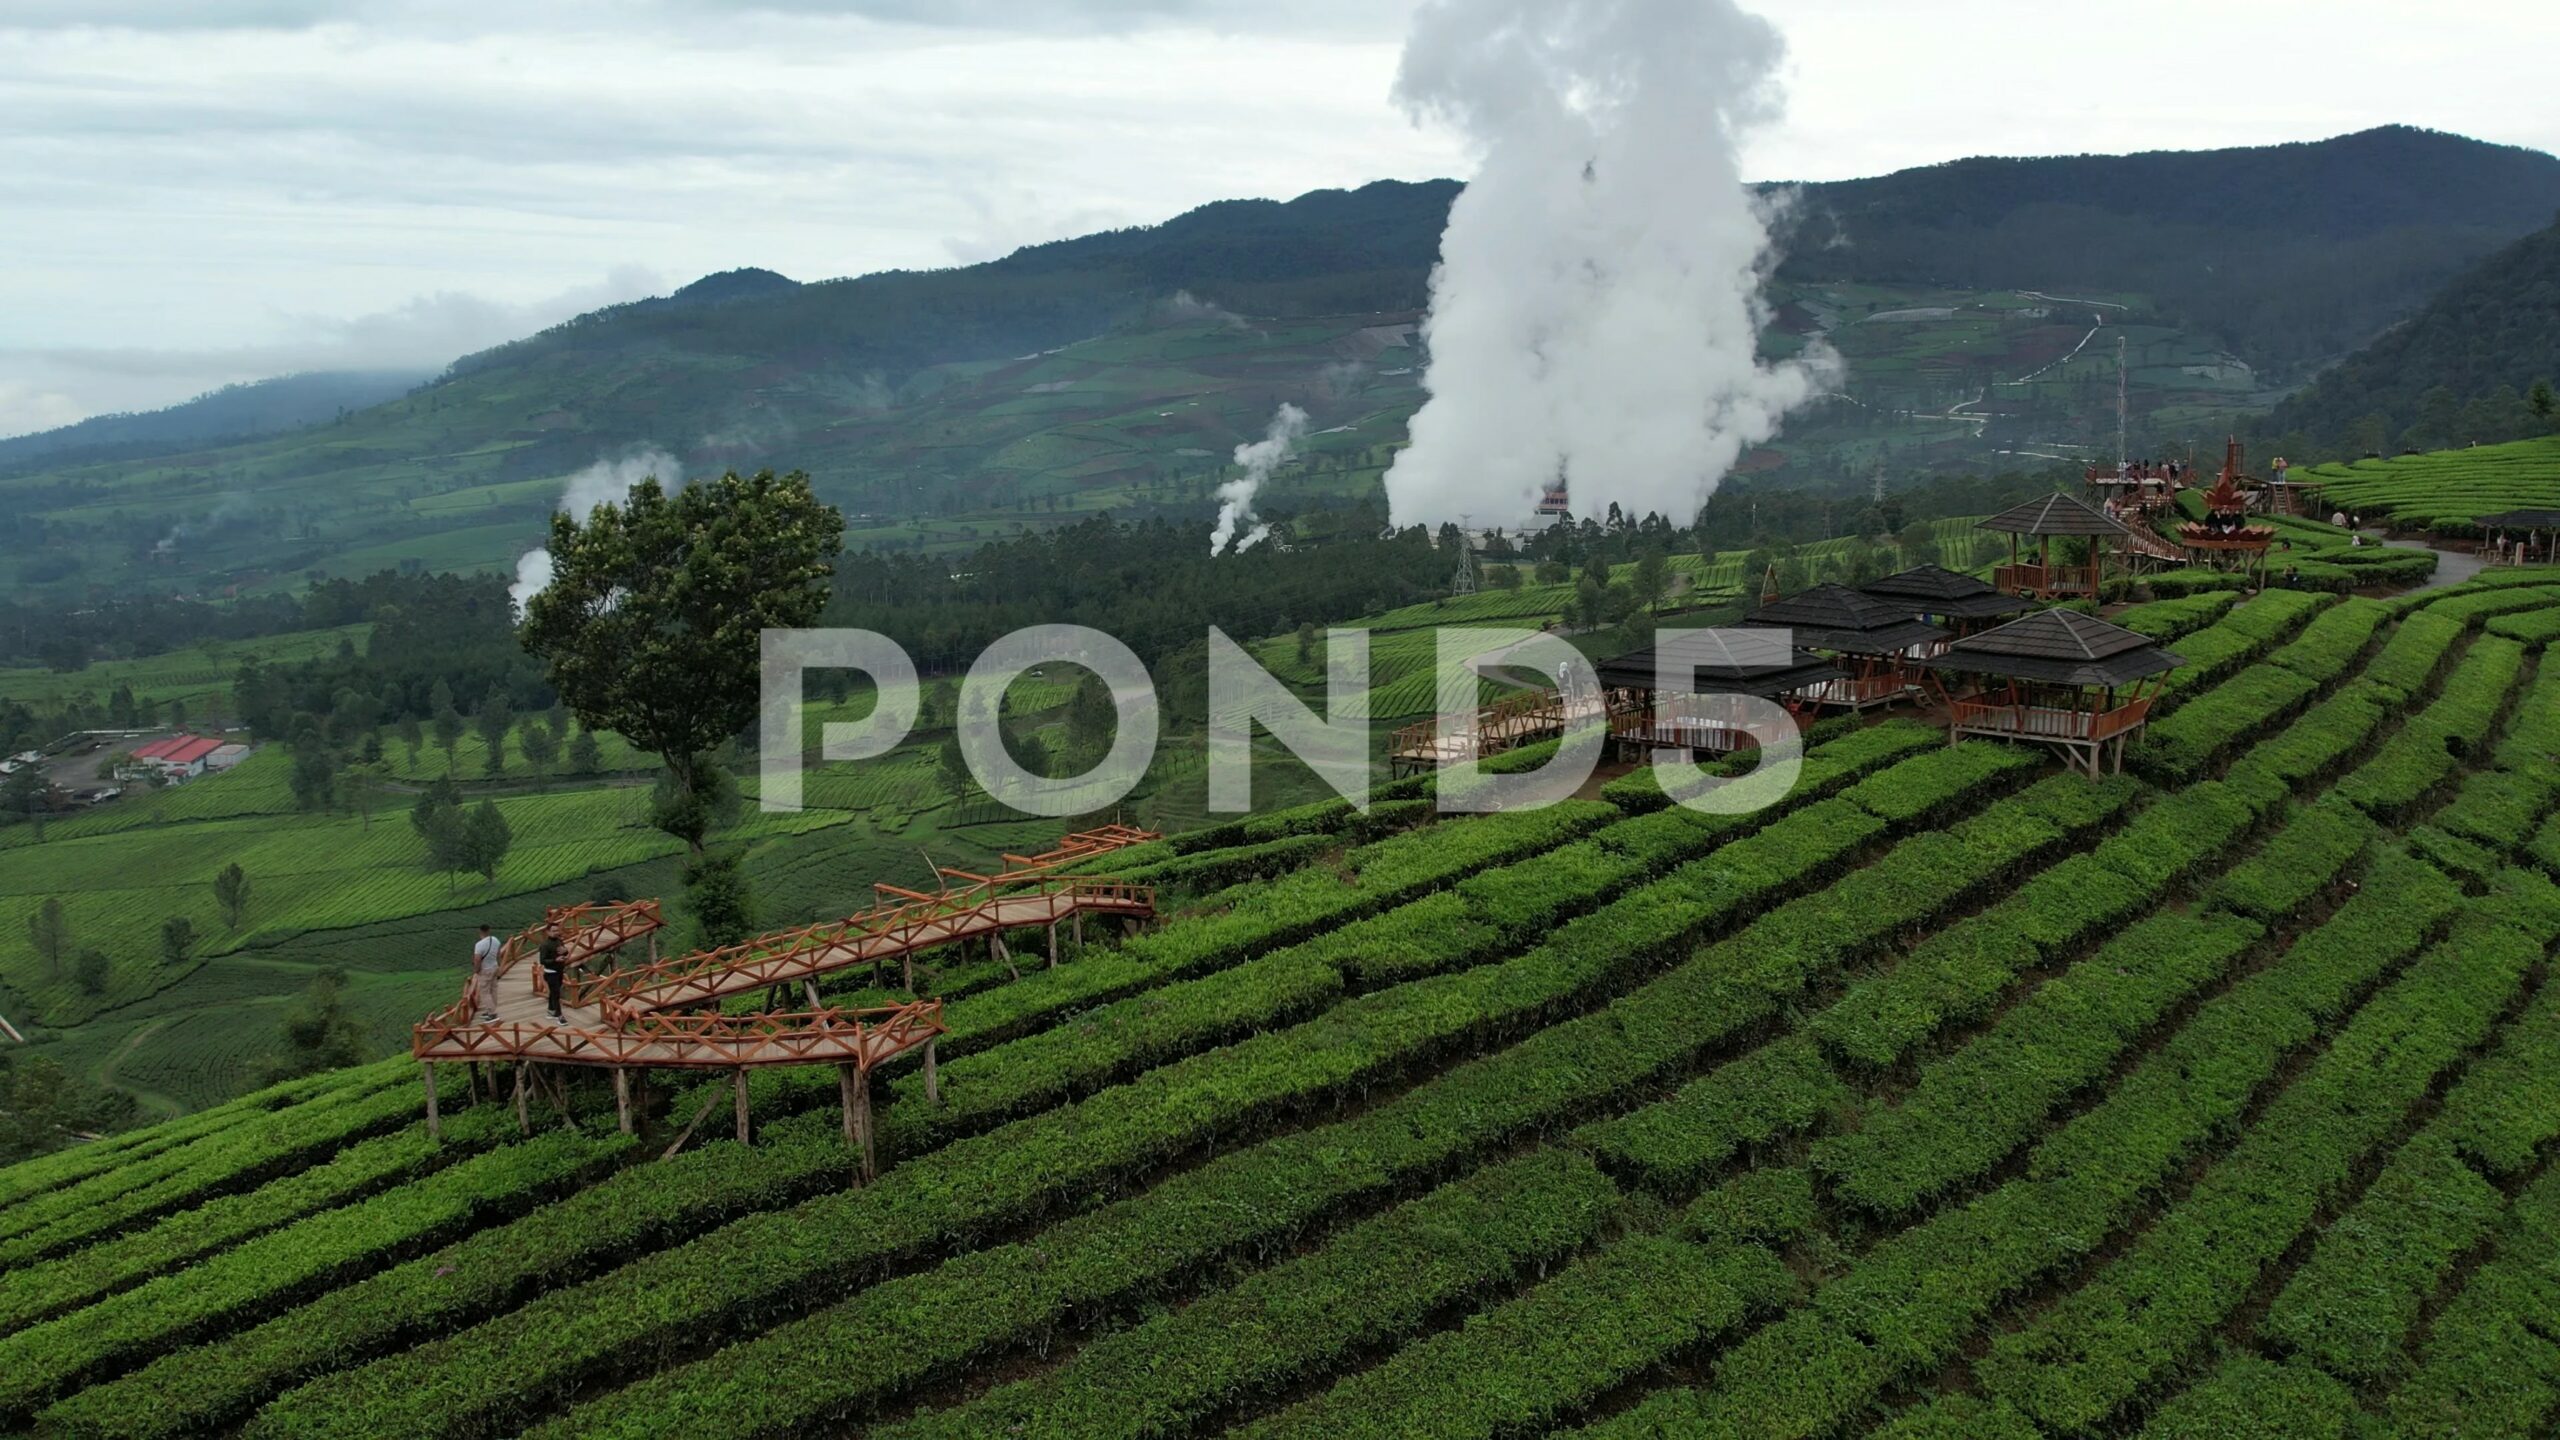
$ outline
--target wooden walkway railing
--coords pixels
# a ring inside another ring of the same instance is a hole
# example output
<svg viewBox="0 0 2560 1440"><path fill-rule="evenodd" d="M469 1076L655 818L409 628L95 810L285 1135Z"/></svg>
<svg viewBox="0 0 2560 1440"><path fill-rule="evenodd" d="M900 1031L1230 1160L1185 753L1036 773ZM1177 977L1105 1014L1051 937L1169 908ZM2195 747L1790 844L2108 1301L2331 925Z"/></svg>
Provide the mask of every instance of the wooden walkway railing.
<svg viewBox="0 0 2560 1440"><path fill-rule="evenodd" d="M484 1022L469 999L446 1006L412 1029L412 1054L423 1065L429 1133L438 1133L436 1063L473 1063L476 1090L482 1061L513 1065L518 1123L529 1130L527 1078L539 1089L544 1066L585 1066L610 1070L621 1127L632 1130L631 1071L724 1069L732 1073L738 1139L750 1137L745 1071L762 1065L834 1064L840 1071L847 1142L860 1146L865 1179L876 1173L868 1077L872 1068L920 1049L929 1099L940 1099L933 1045L945 1028L939 998L857 1009L819 1005L815 977L850 966L898 959L910 990L917 952L983 935L998 956L1006 929L1048 928L1051 964L1057 963L1057 927L1091 913L1141 920L1155 914L1153 887L1050 873L1055 866L1157 838L1155 833L1116 825L1065 836L1057 847L1035 856L1006 855L1007 871L987 877L936 867L946 887L932 895L876 884L879 903L853 916L665 960L654 958L654 934L664 923L657 901L559 907L502 946L496 1019ZM740 1015L679 1009L790 982L802 984L807 1010ZM553 1011L537 965L528 965L550 926L561 928L564 981L561 1007ZM652 960L627 970L599 973L591 962L644 935L652 938ZM709 1110L707 1103L667 1152L682 1145ZM527 970L529 986L507 986L506 973ZM552 1083L565 1115L566 1090Z"/></svg>
<svg viewBox="0 0 2560 1440"><path fill-rule="evenodd" d="M1154 915L1154 888L1096 877L997 876L936 895L896 892L914 896L877 906L852 916L603 975L584 977L570 992L571 1003L599 1005L609 1020L622 1021L650 1012L817 978L840 969L897 962L911 988L913 956L922 951L1012 929L1051 928L1087 913L1142 919Z"/></svg>
<svg viewBox="0 0 2560 1440"><path fill-rule="evenodd" d="M1576 705L1554 691L1543 690L1512 696L1480 708L1454 726L1444 728L1441 716L1400 727L1390 738L1389 757L1391 774L1400 775L1483 758L1563 733L1570 722L1604 717L1601 703L1595 698Z"/></svg>

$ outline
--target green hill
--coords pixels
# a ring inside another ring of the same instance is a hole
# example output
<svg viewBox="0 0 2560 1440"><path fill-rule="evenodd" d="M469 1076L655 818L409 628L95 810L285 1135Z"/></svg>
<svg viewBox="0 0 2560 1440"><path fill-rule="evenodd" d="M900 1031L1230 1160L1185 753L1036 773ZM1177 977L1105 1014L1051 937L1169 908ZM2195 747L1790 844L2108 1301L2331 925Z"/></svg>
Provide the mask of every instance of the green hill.
<svg viewBox="0 0 2560 1440"><path fill-rule="evenodd" d="M1100 508L1205 521L1229 452L1287 398L1316 416L1311 459L1282 478L1274 499L1296 507L1367 493L1419 399L1414 324L1454 184L1434 181L1209 205L1163 224L1040 245L985 265L800 284L766 271L711 276L671 296L611 308L458 362L438 382L340 421L248 443L24 468L0 478L0 584L60 600L99 590L250 594L382 567L504 569L533 544L568 475L646 444L691 470L770 464L808 469L824 497L870 519L854 542L957 549L987 534ZM2560 200L2560 161L2530 152L2395 128L2301 146L2140 156L1975 161L1801 188L1764 348L1785 354L1819 333L1851 360L1847 394L1795 418L1784 441L1746 460L1754 477L1864 489L1874 476L2041 466L2113 448L2117 341L2124 342L2139 435L2184 445L2272 402L2303 366L2365 340L2458 268L2544 221Z"/></svg>
<svg viewBox="0 0 2560 1440"><path fill-rule="evenodd" d="M1669 805L1645 771L1546 811L1435 818L1423 779L1388 787L1368 816L1328 801L1172 837L1090 866L1157 884L1164 923L1072 949L1055 968L945 967L939 1104L903 1064L876 1078L884 1174L859 1186L826 1069L758 1074L753 1145L703 1137L660 1159L688 1116L729 1105L725 1084L662 1076L627 1138L597 1077L532 1102L530 1135L504 1098L454 1105L441 1143L423 1135L416 1069L401 1061L326 1074L0 1171L0 1425L56 1435L1207 1435L2286 1435L2531 1436L2560 1414L2560 1352L2542 1319L2560 1213L2560 1016L2547 961L2560 932L2560 682L2541 649L2560 628L2560 570L2380 599L2284 591L2132 612L2186 656L2126 777L2098 783L1904 719L1819 726L1798 784L1769 810L1717 817ZM882 871L836 866L840 892Z"/></svg>
<svg viewBox="0 0 2560 1440"><path fill-rule="evenodd" d="M2560 424L2560 412L2537 413L2527 401L2535 383L2560 380L2560 223L2516 241L2462 273L2413 315L2282 403L2258 428L2267 435L2296 432L2352 454L2506 441L2549 433Z"/></svg>
<svg viewBox="0 0 2560 1440"><path fill-rule="evenodd" d="M64 463L72 457L90 461L130 459L260 436L333 420L346 413L374 406L434 377L432 373L400 371L342 371L298 374L227 386L183 403L148 412L99 416L47 431L0 439L0 469Z"/></svg>

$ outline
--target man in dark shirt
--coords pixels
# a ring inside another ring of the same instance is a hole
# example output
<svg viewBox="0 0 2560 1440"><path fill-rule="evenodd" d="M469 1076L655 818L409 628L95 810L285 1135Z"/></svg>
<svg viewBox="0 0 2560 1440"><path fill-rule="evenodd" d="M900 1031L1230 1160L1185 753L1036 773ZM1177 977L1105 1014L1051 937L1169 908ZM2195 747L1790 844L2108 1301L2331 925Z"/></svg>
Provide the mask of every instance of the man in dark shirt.
<svg viewBox="0 0 2560 1440"><path fill-rule="evenodd" d="M550 1018L556 1021L563 1019L561 1007L564 976L563 944L559 926L555 923L546 925L538 950L538 960L545 985Z"/></svg>

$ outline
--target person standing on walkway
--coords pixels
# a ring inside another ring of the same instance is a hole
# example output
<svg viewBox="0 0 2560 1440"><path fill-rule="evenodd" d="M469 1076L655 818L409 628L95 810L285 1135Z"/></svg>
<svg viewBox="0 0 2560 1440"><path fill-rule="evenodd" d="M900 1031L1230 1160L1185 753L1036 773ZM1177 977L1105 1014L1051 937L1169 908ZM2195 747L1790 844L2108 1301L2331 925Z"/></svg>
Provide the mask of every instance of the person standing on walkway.
<svg viewBox="0 0 2560 1440"><path fill-rule="evenodd" d="M538 959L545 988L549 1016L555 1022L563 1019L561 1007L565 964L560 926L555 922L546 924L538 950Z"/></svg>
<svg viewBox="0 0 2560 1440"><path fill-rule="evenodd" d="M473 948L473 983L477 996L478 1019L483 1023L494 1023L498 1018L497 1008L500 970L501 942L494 936L491 925L484 923L479 926L479 937Z"/></svg>

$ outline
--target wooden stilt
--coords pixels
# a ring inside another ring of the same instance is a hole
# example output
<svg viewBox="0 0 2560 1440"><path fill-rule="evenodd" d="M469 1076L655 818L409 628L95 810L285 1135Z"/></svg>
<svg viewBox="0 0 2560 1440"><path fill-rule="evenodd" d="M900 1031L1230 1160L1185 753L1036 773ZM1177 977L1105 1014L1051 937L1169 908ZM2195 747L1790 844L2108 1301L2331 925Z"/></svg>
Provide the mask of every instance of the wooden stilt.
<svg viewBox="0 0 2560 1440"><path fill-rule="evenodd" d="M661 1155L661 1160L670 1159L680 1150L699 1126L717 1106L720 1098L716 1088L712 1088L706 1095L702 1104L692 1118Z"/></svg>
<svg viewBox="0 0 2560 1440"><path fill-rule="evenodd" d="M741 1145L751 1144L750 1111L746 1067L740 1066L734 1070L735 1137Z"/></svg>
<svg viewBox="0 0 2560 1440"><path fill-rule="evenodd" d="M858 1066L853 1066L851 1114L853 1118L856 1143L860 1151L859 1172L862 1182L868 1184L877 1177L877 1164L867 1071Z"/></svg>
<svg viewBox="0 0 2560 1440"><path fill-rule="evenodd" d="M804 997L809 1009L814 1012L822 1009L819 991L814 978L804 977L802 984Z"/></svg>
<svg viewBox="0 0 2560 1440"><path fill-rule="evenodd" d="M427 1129L431 1139L441 1140L435 1067L433 1062L423 1062L422 1066L424 1085Z"/></svg>
<svg viewBox="0 0 2560 1440"><path fill-rule="evenodd" d="M617 1111L618 1129L623 1134L634 1134L629 1075L626 1067L616 1066L612 1072Z"/></svg>
<svg viewBox="0 0 2560 1440"><path fill-rule="evenodd" d="M1005 965L1011 978L1019 980L1019 972L1000 935L990 932L989 941L993 957Z"/></svg>
<svg viewBox="0 0 2560 1440"><path fill-rule="evenodd" d="M926 1091L929 1102L938 1105L942 1102L939 1091L936 1046L936 1039L928 1037L923 1049L922 1068Z"/></svg>
<svg viewBox="0 0 2560 1440"><path fill-rule="evenodd" d="M854 1093L858 1066L851 1063L840 1063L837 1067L839 1074L839 1087L843 1136L848 1147L857 1146L859 1142L854 1113Z"/></svg>
<svg viewBox="0 0 2560 1440"><path fill-rule="evenodd" d="M1084 912L1079 908L1073 914L1073 939L1079 950L1084 945L1084 937L1082 921Z"/></svg>
<svg viewBox="0 0 2560 1440"><path fill-rule="evenodd" d="M1057 923L1053 920L1047 927L1047 952L1048 966L1054 969L1059 962L1059 940Z"/></svg>
<svg viewBox="0 0 2560 1440"><path fill-rule="evenodd" d="M515 1065L514 1088L514 1100L520 1131L525 1134L530 1134L530 1129L526 1090L526 1065L518 1061Z"/></svg>

